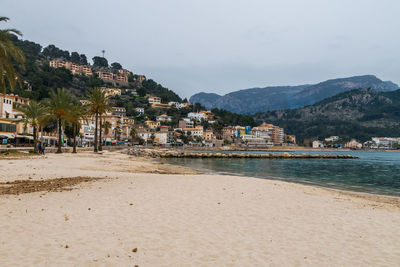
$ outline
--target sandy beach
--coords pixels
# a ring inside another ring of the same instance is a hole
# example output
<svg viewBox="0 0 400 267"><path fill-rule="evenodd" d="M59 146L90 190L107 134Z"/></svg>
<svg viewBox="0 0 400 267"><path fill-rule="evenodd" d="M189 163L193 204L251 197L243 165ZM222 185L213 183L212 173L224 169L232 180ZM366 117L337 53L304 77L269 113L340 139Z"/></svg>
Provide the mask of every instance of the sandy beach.
<svg viewBox="0 0 400 267"><path fill-rule="evenodd" d="M84 152L77 154L50 154L38 157L15 159L0 158L0 266L238 266L398 266L400 262L400 200L395 198L341 192L296 184L246 177L204 174L188 169L157 163L147 159L129 156L118 152L105 152L101 154Z"/></svg>

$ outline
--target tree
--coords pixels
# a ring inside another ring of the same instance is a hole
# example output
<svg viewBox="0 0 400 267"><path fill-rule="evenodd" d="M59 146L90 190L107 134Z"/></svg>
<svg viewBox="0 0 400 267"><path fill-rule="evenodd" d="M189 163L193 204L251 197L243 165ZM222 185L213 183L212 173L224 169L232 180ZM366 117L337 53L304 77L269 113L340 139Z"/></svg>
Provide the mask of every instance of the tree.
<svg viewBox="0 0 400 267"><path fill-rule="evenodd" d="M22 36L21 32L15 29L1 29L0 32L0 85L1 89L4 94L6 93L7 83L12 90L18 82L21 86L21 80L17 72L14 67L13 62L17 63L24 67L25 62L25 58L23 52L12 42L12 38L15 38L15 36ZM9 19L6 17L0 17L0 22L7 22ZM0 110L0 118L3 113L3 103L0 103L1 107Z"/></svg>
<svg viewBox="0 0 400 267"><path fill-rule="evenodd" d="M69 51L65 50L65 51L60 49L54 45L50 45L46 47L43 50L42 54L47 57L50 58L63 58L67 60L71 59L70 58L70 54Z"/></svg>
<svg viewBox="0 0 400 267"><path fill-rule="evenodd" d="M111 64L111 68L115 70L118 70L122 69L122 65L120 64L121 63L115 62Z"/></svg>
<svg viewBox="0 0 400 267"><path fill-rule="evenodd" d="M136 91L137 93L140 97L144 97L146 94L146 89L142 87L140 89L139 87Z"/></svg>
<svg viewBox="0 0 400 267"><path fill-rule="evenodd" d="M62 153L61 147L62 137L62 129L66 122L68 118L69 112L71 108L71 98L69 94L64 90L66 89L62 89L58 88L56 93L53 91L49 93L50 98L47 102L50 112L51 116L52 116L57 120L58 126L58 148L56 153Z"/></svg>
<svg viewBox="0 0 400 267"><path fill-rule="evenodd" d="M132 128L130 132L131 143L133 146L133 142L136 140L136 136L137 132L135 128Z"/></svg>
<svg viewBox="0 0 400 267"><path fill-rule="evenodd" d="M107 59L106 59L102 57L96 56L92 58L93 62L93 67L98 68L104 67L108 67L108 63Z"/></svg>
<svg viewBox="0 0 400 267"><path fill-rule="evenodd" d="M114 128L115 140L118 141L120 140L121 130L120 126L118 124L118 126Z"/></svg>
<svg viewBox="0 0 400 267"><path fill-rule="evenodd" d="M80 64L83 65L88 65L87 59L86 55L82 54L80 56Z"/></svg>
<svg viewBox="0 0 400 267"><path fill-rule="evenodd" d="M72 52L71 54L70 61L77 64L80 64L80 54L79 56L78 52Z"/></svg>
<svg viewBox="0 0 400 267"><path fill-rule="evenodd" d="M104 130L104 134L107 135L109 134L109 130L111 129L111 123L109 121L105 121L103 125Z"/></svg>
<svg viewBox="0 0 400 267"><path fill-rule="evenodd" d="M105 93L102 89L102 98L100 103L99 104L99 115L100 123L99 142L99 151L102 151L102 146L103 142L102 137L102 126L103 120L102 116L107 112L111 110L113 108L109 105L108 101L109 99L110 98L105 96Z"/></svg>
<svg viewBox="0 0 400 267"><path fill-rule="evenodd" d="M101 115L105 113L109 108L108 103L108 99L105 95L105 91L98 87L96 87L89 90L89 99L91 103L89 105L89 112L93 115L95 116L95 126L94 147L94 152L98 152L99 148L98 141L98 131L99 115L100 117L100 139L101 137ZM100 148L101 150L101 146L100 144ZM101 139L100 142L102 141Z"/></svg>
<svg viewBox="0 0 400 267"><path fill-rule="evenodd" d="M31 100L28 105L22 106L18 106L17 109L23 113L23 115L22 119L21 119L16 122L23 122L26 128L29 124L33 129L34 150L34 154L38 152L38 146L37 148L38 140L38 130L42 125L43 127L42 122L43 122L45 117L49 114L47 108L40 103L36 102L37 101Z"/></svg>
<svg viewBox="0 0 400 267"><path fill-rule="evenodd" d="M79 102L74 102L71 106L68 115L68 122L71 126L73 130L72 137L73 135L73 149L72 153L77 153L76 148L76 137L79 133L79 130L81 126L81 122L82 120L86 120L87 112L86 108L82 106Z"/></svg>

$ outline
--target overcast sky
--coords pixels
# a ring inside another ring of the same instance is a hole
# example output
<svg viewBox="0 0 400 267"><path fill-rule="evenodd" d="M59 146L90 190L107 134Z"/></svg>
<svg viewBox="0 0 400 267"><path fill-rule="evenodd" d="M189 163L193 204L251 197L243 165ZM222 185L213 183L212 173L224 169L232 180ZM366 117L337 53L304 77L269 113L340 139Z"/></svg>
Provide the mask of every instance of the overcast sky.
<svg viewBox="0 0 400 267"><path fill-rule="evenodd" d="M382 79L400 83L400 1L396 0L229 0L84 0L57 1L53 0L1 0L1 16L8 16L11 20L6 27L16 27L23 32L25 39L37 42L44 46L54 44L63 49L87 54L88 59L100 54L104 48L109 63L116 61L135 73L144 74L185 97L201 91L223 94L240 89L276 85L293 85L318 82L328 79L373 73Z"/></svg>

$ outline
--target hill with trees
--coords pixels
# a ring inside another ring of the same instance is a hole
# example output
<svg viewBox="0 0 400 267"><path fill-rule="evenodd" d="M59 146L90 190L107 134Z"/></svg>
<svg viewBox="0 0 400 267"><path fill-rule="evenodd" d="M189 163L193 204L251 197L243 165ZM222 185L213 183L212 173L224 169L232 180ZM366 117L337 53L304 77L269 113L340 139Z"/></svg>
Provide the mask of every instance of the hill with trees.
<svg viewBox="0 0 400 267"><path fill-rule="evenodd" d="M300 143L309 144L312 139L323 138L335 135L339 136L346 140L355 138L361 141L366 141L375 136L398 137L400 132L400 90L389 92L378 92L373 89L356 89L351 91L342 93L326 99L312 105L297 109L291 109L272 111L254 114L255 119L259 122L267 121L285 128L285 132L296 135L297 139Z"/></svg>

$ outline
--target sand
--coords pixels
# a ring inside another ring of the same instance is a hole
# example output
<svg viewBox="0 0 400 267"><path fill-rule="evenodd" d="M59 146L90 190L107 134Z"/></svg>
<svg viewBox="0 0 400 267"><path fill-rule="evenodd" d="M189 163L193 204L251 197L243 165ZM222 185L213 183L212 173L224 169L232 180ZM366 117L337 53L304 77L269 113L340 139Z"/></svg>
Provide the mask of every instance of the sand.
<svg viewBox="0 0 400 267"><path fill-rule="evenodd" d="M399 199L344 193L291 183L244 177L203 174L113 152L100 155L91 153L71 154L50 154L45 157L14 160L0 160L0 186L12 186L15 180L36 181L36 193L0 194L0 266L208 266L398 266L400 262L400 214ZM49 182L58 182L52 178L83 179L82 183L58 184L58 190L47 191Z"/></svg>

